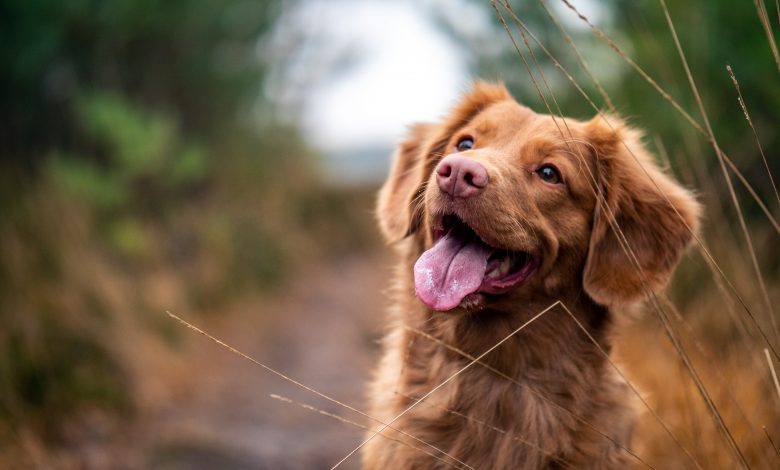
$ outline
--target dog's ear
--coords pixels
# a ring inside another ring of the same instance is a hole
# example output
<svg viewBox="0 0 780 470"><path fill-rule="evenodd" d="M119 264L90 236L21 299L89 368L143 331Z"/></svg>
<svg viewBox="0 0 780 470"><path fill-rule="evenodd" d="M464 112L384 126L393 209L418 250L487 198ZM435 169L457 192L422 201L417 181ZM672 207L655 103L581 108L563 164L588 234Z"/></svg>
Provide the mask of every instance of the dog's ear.
<svg viewBox="0 0 780 470"><path fill-rule="evenodd" d="M699 225L700 207L692 195L659 169L641 143L641 134L615 117L608 117L610 127L598 116L585 125L586 138L592 144L595 153L600 202L596 204L588 256L584 271L583 288L597 303L610 306L624 304L640 300L662 289L667 283Z"/></svg>
<svg viewBox="0 0 780 470"><path fill-rule="evenodd" d="M407 138L396 150L389 176L379 193L377 204L377 215L380 227L386 239L391 242L396 241L414 232L419 228L422 216L422 194L425 188L424 183L432 172L436 164L447 151L446 146L455 132L466 124L485 108L496 102L513 99L503 85L477 82L469 93L464 96L445 120L440 124L419 124L412 127Z"/></svg>
<svg viewBox="0 0 780 470"><path fill-rule="evenodd" d="M397 241L412 232L419 223L416 219L420 217L414 200L420 196L426 176L424 172L426 153L427 148L437 133L437 126L430 124L417 124L411 128L407 139L400 144L394 155L391 169L387 180L379 192L377 203L377 215L381 231L388 241Z"/></svg>

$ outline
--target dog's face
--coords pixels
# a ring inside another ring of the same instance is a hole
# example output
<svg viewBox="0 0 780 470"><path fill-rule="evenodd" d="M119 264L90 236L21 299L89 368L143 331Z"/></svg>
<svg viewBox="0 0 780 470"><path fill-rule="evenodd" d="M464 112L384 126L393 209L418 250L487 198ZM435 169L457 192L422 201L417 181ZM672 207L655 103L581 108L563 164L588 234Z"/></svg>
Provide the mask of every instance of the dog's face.
<svg viewBox="0 0 780 470"><path fill-rule="evenodd" d="M499 310L545 295L555 297L566 289L585 290L598 304L609 305L635 301L666 283L697 226L699 208L689 194L656 168L639 142L638 134L613 117L582 122L537 114L515 102L501 85L477 84L442 124L416 126L398 151L390 177L380 193L378 214L384 233L390 241L412 235L420 252L414 267L416 296L433 311L475 311L489 306Z"/></svg>

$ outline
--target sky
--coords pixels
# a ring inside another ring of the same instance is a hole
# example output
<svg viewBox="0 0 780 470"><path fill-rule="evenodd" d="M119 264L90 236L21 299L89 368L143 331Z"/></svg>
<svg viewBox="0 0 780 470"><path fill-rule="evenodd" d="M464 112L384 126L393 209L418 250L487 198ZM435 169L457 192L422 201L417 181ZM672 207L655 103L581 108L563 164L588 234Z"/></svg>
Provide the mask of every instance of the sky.
<svg viewBox="0 0 780 470"><path fill-rule="evenodd" d="M365 59L345 76L326 87L312 101L305 123L318 143L331 150L398 138L405 126L415 121L436 119L456 97L459 89L466 85L467 71L464 66L466 59L421 15L408 3L386 3L379 6L359 8L352 13L356 27L341 32L351 36L370 52Z"/></svg>
<svg viewBox="0 0 780 470"><path fill-rule="evenodd" d="M298 116L310 141L318 147L332 153L356 148L389 145L401 138L406 127L413 122L438 119L443 114L469 82L466 59L453 41L438 29L426 8L430 1L333 0L308 2L301 12L294 14L298 22L316 25L313 34L331 47L350 50L351 56L338 74L312 78L312 71L320 57L312 57L311 48L298 49L302 62L310 64L306 71L294 70L294 74L309 74L305 100ZM457 4L461 0L449 0Z"/></svg>
<svg viewBox="0 0 780 470"><path fill-rule="evenodd" d="M468 59L455 41L438 28L433 10L445 8L456 11L466 27L474 30L488 29L492 10L475 5L475 0L311 0L289 11L282 23L281 37L297 37L292 31L301 31L310 41L290 44L286 48L275 43L275 49L284 51L280 59L288 64L271 93L288 103L309 142L324 153L325 165L352 165L355 153L367 149L389 149L401 140L408 126L416 122L439 120L471 82L468 67ZM596 22L600 18L598 6L591 0L580 0L572 2ZM552 2L564 23L571 28L582 28L583 24L557 2ZM328 64L339 63L338 74L321 72ZM344 57L328 57L328 53L340 50L347 51ZM288 53L295 54L291 61Z"/></svg>

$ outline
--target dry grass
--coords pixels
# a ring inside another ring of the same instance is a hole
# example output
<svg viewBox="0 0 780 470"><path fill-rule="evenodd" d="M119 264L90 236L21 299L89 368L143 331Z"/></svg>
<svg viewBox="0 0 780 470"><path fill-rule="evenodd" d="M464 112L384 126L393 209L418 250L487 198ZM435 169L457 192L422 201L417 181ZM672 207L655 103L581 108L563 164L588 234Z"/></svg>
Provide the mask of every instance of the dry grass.
<svg viewBox="0 0 780 470"><path fill-rule="evenodd" d="M652 407L662 416L685 448L689 449L703 468L725 468L734 465L730 451L724 444L693 384L680 364L676 352L651 321L646 319L626 328L620 335L617 356L631 375L633 382L643 390ZM778 435L778 406L767 384L767 371L757 371L748 353L740 348L732 346L718 351L706 350L706 356L699 352L695 358L708 392L712 396L749 466L753 468L775 468L777 456L762 430L763 425L770 436ZM635 450L657 468L687 468L688 460L648 413L642 413L636 434Z"/></svg>

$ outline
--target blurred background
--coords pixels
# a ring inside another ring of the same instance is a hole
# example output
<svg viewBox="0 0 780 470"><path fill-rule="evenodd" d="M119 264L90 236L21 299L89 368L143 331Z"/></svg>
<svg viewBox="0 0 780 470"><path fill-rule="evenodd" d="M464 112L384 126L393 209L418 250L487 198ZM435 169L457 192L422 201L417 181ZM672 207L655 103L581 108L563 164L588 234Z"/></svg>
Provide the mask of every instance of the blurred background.
<svg viewBox="0 0 780 470"><path fill-rule="evenodd" d="M559 0L492 2L488 0L4 0L0 12L0 468L329 468L361 442L366 419L269 373L171 319L165 311L179 315L267 365L354 408L365 409L364 387L376 358L393 256L380 240L372 214L374 195L386 174L392 149L412 122L438 120L476 77L505 81L518 100L538 111L589 119L598 109L617 112L647 131L647 145L708 207L701 242L690 251L669 291L669 326L692 362L739 452L728 445L655 312L649 308L622 327L616 339L619 363L659 418L645 408L637 432L636 453L655 468L734 468L738 452L754 468L780 467L780 392L774 388L768 358L779 368L775 304L780 297L779 205L771 176L779 173L780 68L775 40L780 21L777 2L666 1L718 144L734 164L725 171L711 143L660 3L655 0L577 0L570 3L597 31ZM726 65L733 67L751 122L747 122ZM676 102L678 110L635 67L639 67ZM360 459L352 457L342 468L357 468Z"/></svg>

